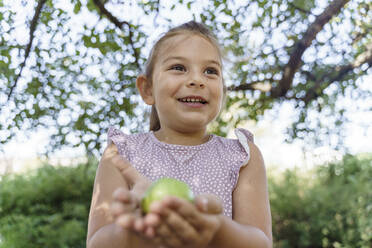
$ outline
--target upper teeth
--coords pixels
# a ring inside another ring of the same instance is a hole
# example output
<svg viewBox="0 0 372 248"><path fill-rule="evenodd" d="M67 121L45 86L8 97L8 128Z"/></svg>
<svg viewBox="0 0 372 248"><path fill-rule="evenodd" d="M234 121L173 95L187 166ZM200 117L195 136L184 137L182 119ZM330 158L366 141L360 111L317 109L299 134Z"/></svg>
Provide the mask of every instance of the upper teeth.
<svg viewBox="0 0 372 248"><path fill-rule="evenodd" d="M183 102L205 102L201 99L189 98L188 98L179 99Z"/></svg>

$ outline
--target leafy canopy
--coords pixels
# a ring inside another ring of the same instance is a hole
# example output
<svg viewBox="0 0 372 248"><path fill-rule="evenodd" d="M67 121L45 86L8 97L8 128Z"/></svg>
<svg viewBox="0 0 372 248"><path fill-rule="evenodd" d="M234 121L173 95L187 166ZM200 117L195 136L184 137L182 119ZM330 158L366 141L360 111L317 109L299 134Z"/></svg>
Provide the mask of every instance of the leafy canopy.
<svg viewBox="0 0 372 248"><path fill-rule="evenodd" d="M347 106L338 105L337 101L343 96L359 99L370 97L371 91L360 87L360 78L371 72L372 58L372 27L371 14L372 4L362 0L349 1L345 0L323 1L307 0L261 0L242 3L235 1L203 1L179 0L172 4L166 1L74 0L60 2L54 0L22 1L0 0L0 139L2 144L9 142L19 130L34 130L43 126L52 132L50 151L63 145L76 146L83 144L88 153L100 152L108 126L124 127L129 131L139 131L147 129L148 113L136 94L135 78L140 73L154 39L169 27L193 19L204 22L216 33L223 48L225 59L225 78L230 90L225 110L211 128L216 134L225 135L229 129L249 119L258 120L268 111L287 101L294 106L293 125L288 128L289 140L306 137L323 142L319 137L326 137L333 132L340 133L346 119L344 115Z"/></svg>

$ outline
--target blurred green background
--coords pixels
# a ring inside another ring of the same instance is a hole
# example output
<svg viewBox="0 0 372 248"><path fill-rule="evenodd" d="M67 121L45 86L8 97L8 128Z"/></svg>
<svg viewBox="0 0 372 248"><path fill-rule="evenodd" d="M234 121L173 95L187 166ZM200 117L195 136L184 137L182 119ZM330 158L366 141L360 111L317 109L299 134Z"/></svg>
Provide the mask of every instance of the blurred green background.
<svg viewBox="0 0 372 248"><path fill-rule="evenodd" d="M345 155L342 161L318 166L314 169L306 171L297 169L288 169L283 171L269 170L269 188L273 225L274 247L279 248L291 248L295 247L308 248L342 248L370 248L372 244L372 154L355 156ZM62 248L85 247L87 221L97 161L92 160L86 164L70 167L59 167L47 165L26 174L4 176L0 182L0 248L34 248L47 247Z"/></svg>

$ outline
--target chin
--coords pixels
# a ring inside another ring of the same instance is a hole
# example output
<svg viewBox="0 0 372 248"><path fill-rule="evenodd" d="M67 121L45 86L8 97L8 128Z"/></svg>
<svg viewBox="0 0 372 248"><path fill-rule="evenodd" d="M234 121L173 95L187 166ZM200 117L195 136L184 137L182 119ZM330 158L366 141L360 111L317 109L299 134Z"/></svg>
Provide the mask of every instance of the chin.
<svg viewBox="0 0 372 248"><path fill-rule="evenodd" d="M181 129L187 132L195 132L203 130L207 129L206 128L208 123L203 122L199 121L187 121L189 122L184 122L182 123L182 127Z"/></svg>

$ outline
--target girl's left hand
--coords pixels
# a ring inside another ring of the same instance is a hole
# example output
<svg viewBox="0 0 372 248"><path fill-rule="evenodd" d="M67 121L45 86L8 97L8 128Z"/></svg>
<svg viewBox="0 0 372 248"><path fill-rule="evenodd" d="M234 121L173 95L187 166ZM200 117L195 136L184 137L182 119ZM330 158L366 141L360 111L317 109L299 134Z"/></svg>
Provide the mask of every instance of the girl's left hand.
<svg viewBox="0 0 372 248"><path fill-rule="evenodd" d="M221 225L221 220L220 215L222 211L222 205L218 206L215 201L211 204L204 204L204 210L200 201L209 199L205 197L204 199L200 198L196 200L195 204L189 202L183 199L172 197L168 197L161 201L153 203L150 207L150 212L145 218L145 225L149 227L153 227L155 231L155 235L151 237L155 243L161 247L184 248L189 247L198 248L207 247ZM202 212L198 209L201 208Z"/></svg>

